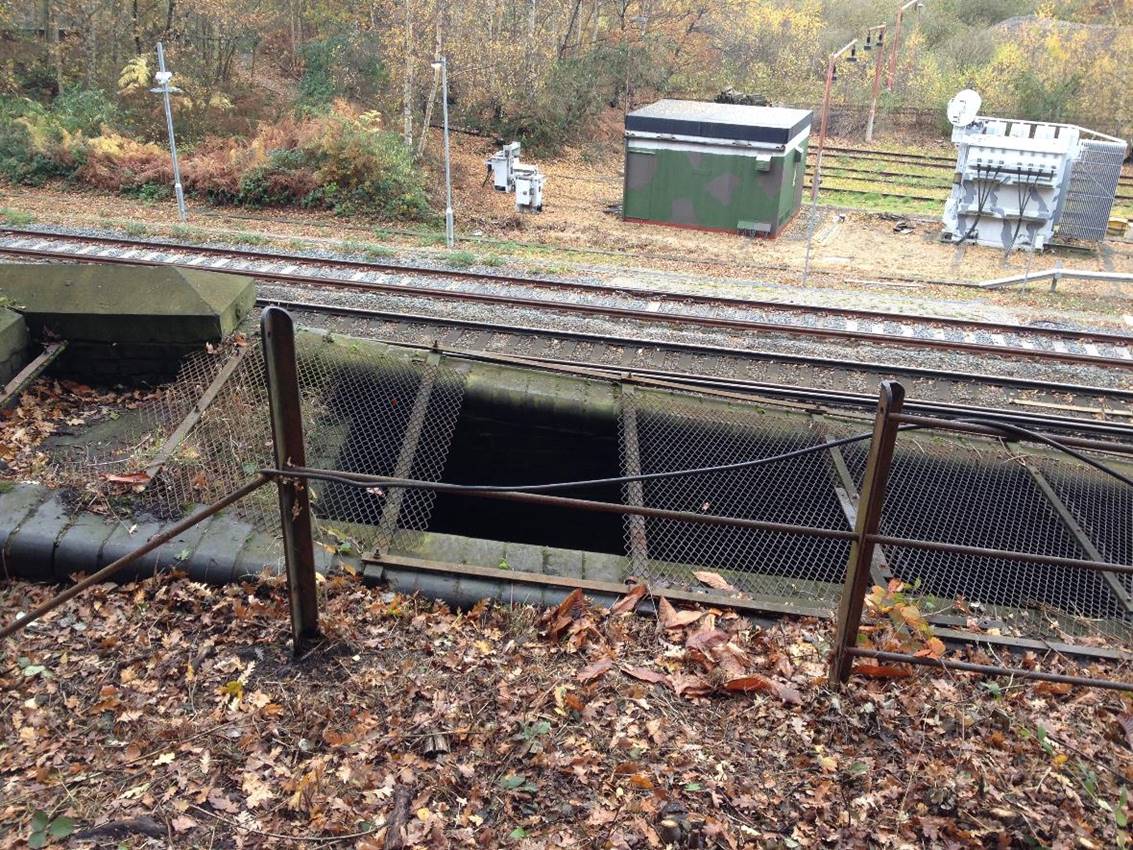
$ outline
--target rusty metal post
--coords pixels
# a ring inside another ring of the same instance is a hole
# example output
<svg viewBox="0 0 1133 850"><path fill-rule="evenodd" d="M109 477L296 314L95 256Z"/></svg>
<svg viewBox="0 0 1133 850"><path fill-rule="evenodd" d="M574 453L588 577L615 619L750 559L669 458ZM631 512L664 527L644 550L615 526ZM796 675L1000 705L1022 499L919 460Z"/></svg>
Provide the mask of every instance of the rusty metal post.
<svg viewBox="0 0 1133 850"><path fill-rule="evenodd" d="M909 4L904 4L898 8L896 15L894 31L891 42L890 53L890 58L887 79L887 91L892 92L894 84L900 38L901 34L903 16L905 9Z"/></svg>
<svg viewBox="0 0 1133 850"><path fill-rule="evenodd" d="M821 111L819 136L815 159L815 166L812 173L812 188L811 195L812 205L817 203L821 178L821 168L828 127L831 92L833 82L836 54L832 53L828 58L826 67L823 98Z"/></svg>
<svg viewBox="0 0 1133 850"><path fill-rule="evenodd" d="M291 466L302 467L306 464L293 321L288 312L278 307L266 307L261 315L261 330L266 372L275 462L277 469L284 470ZM320 638L316 589L314 547L308 486L305 480L281 478L277 481L293 635L293 651L296 656L303 654L312 643Z"/></svg>
<svg viewBox="0 0 1133 850"><path fill-rule="evenodd" d="M844 586L837 615L835 642L830 664L829 681L833 687L848 680L854 657L847 651L856 645L865 598L870 579L875 545L869 537L878 533L887 484L899 425L891 417L901 411L905 391L899 382L886 381L881 383L878 407L858 506L854 532L857 538L852 542L848 560Z"/></svg>
<svg viewBox="0 0 1133 850"><path fill-rule="evenodd" d="M880 91L881 75L885 57L884 42L884 37L886 30L886 24L873 28L878 32L874 73L872 85L870 106L867 121L865 136L866 143L872 143L878 102Z"/></svg>

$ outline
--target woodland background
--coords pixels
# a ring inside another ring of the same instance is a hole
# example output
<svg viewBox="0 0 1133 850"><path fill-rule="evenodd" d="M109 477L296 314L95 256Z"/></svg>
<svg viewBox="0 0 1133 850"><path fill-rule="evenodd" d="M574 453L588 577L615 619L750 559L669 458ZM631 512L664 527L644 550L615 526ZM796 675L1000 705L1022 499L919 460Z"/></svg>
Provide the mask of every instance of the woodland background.
<svg viewBox="0 0 1133 850"><path fill-rule="evenodd" d="M892 24L897 2L869 0L290 0L0 0L0 175L23 184L60 177L116 191L161 196L168 180L160 99L149 92L155 69L154 43L163 40L180 94L174 104L178 137L186 152L185 183L188 192L215 202L251 205L299 204L408 220L432 216L421 173L434 157L427 129L439 119L439 79L430 62L447 55L452 124L522 141L528 149L551 155L557 147L609 144L602 120L662 95L709 99L727 87L763 95L775 103L815 108L820 101L826 52L879 23ZM980 90L987 112L1014 117L1068 121L1128 136L1133 130L1133 96L1127 58L1133 55L1133 0L927 0L923 9L905 13L895 86L881 97L881 117L912 109L927 115L934 132L943 133L943 105L962 86ZM867 102L874 57L862 51L856 64L841 63L832 100L840 105Z"/></svg>

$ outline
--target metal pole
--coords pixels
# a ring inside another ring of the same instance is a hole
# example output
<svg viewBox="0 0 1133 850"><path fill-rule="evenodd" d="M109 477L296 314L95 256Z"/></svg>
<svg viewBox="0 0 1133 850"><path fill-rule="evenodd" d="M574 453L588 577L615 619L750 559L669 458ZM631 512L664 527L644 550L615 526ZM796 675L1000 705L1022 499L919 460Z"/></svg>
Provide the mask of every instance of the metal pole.
<svg viewBox="0 0 1133 850"><path fill-rule="evenodd" d="M820 180L821 164L827 133L829 108L834 71L834 64L835 54L830 54L827 63L822 108L820 119L820 132L814 172L812 176L812 203L817 201Z"/></svg>
<svg viewBox="0 0 1133 850"><path fill-rule="evenodd" d="M455 241L452 196L450 154L447 82L447 57L441 57L442 85L442 94L445 161L446 199L445 221L446 227L446 243L449 248L454 247Z"/></svg>
<svg viewBox="0 0 1133 850"><path fill-rule="evenodd" d="M187 212L184 198L175 139L170 97L171 89L169 85L169 77L166 69L163 46L161 42L157 42L157 54L159 70L159 84L162 95L171 155L174 180L174 190L178 206L180 220L184 222L187 218Z"/></svg>
<svg viewBox="0 0 1133 850"><path fill-rule="evenodd" d="M847 651L856 646L865 596L868 587L875 543L869 537L878 533L898 427L892 416L900 412L905 397L902 385L894 381L883 381L880 388L878 408L860 497L854 531L856 536L849 553L845 581L837 615L835 642L830 665L829 682L832 687L848 681L854 657Z"/></svg>
<svg viewBox="0 0 1133 850"><path fill-rule="evenodd" d="M897 11L893 36L890 53L890 59L888 71L887 86L887 91L892 92L894 83L897 59L903 14L905 6L901 6Z"/></svg>
<svg viewBox="0 0 1133 850"><path fill-rule="evenodd" d="M867 143L872 142L877 106L880 90L881 73L884 60L884 50L882 46L885 30L885 25L881 25L878 29L878 43L873 82L870 107L868 115L865 137Z"/></svg>
<svg viewBox="0 0 1133 850"><path fill-rule="evenodd" d="M827 131L829 107L834 71L835 52L828 56L820 124L820 129L818 145L812 177L812 192L802 279L802 286L806 287L808 283L812 249L812 244L817 222L817 204L821 175L821 166Z"/></svg>
<svg viewBox="0 0 1133 850"><path fill-rule="evenodd" d="M292 466L304 466L305 457L293 322L286 310L267 306L261 315L261 330L267 380L275 462L278 469L285 471ZM302 479L281 477L277 481L293 635L293 651L296 656L303 654L312 643L320 638L315 577L314 547L308 484Z"/></svg>

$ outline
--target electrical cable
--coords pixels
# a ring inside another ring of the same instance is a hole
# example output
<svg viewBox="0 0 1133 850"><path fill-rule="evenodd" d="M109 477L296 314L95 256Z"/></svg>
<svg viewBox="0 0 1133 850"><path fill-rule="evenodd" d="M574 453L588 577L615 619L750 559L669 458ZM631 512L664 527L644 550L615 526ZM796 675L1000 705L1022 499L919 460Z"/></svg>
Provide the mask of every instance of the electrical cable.
<svg viewBox="0 0 1133 850"><path fill-rule="evenodd" d="M960 246L975 233L987 203L998 184L998 178L1002 168L1002 163L991 172L991 168L978 163L975 167L977 182L977 208L973 222L966 233L955 245ZM988 177L980 177L985 170L992 176Z"/></svg>
<svg viewBox="0 0 1133 850"><path fill-rule="evenodd" d="M962 418L955 421L994 427L1025 436L1029 439L1046 444L1120 481L1128 486L1133 487L1133 479L1119 472L1112 467L1100 461L1094 459L1047 435L1015 425L995 420L972 418Z"/></svg>
<svg viewBox="0 0 1133 850"><path fill-rule="evenodd" d="M1012 250L1013 250L1024 220L1025 210L1038 183L1039 175L1036 171L1032 177L1032 171L1028 168L1026 181L1019 182L1018 178L1021 174L1022 169L1017 169L1017 196L1019 203L1019 211L1018 216L1011 240L1006 249L1004 257L1009 257Z"/></svg>
<svg viewBox="0 0 1133 850"><path fill-rule="evenodd" d="M722 465L596 479L521 485L475 485L428 482L362 474L307 470L301 467L293 469L263 469L262 474L273 476L309 477L363 488L370 486L403 487L419 489L431 489L428 485L439 485L447 490L478 493L495 492L541 492L685 477L697 475L740 470L795 458L841 446L870 439L874 435L870 432L830 441L772 456ZM913 430L922 426L904 425L899 430Z"/></svg>

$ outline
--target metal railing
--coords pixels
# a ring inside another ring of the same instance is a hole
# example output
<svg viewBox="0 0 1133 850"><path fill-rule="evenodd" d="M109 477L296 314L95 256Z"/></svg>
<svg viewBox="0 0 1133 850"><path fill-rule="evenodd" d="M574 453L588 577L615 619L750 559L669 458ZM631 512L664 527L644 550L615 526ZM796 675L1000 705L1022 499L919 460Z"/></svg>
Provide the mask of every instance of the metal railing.
<svg viewBox="0 0 1133 850"><path fill-rule="evenodd" d="M834 446L868 441L852 530L645 505L629 488L625 503L553 495L563 484L508 486L461 485L405 477L373 475L307 466L293 322L286 310L268 307L260 317L275 468L260 469L257 477L0 630L0 638L8 637L96 582L108 579L145 554L272 481L276 483L290 603L294 653L303 655L319 638L310 484L319 481L353 489L363 495L383 498L392 489L448 493L702 526L712 526L837 541L850 546L835 622L835 636L828 681L835 687L848 680L857 657L930 666L991 675L1003 675L1133 692L1133 683L894 652L858 645L866 599L884 552L899 560L901 552L943 553L949 556L1023 564L1103 576L1124 590L1133 574L1133 566L1111 562L1086 549L1087 558L1068 556L1064 548L1052 554L981 546L888 532L887 490L895 480L894 454L899 435L910 431L954 431L1016 441L1033 441L1080 458L1074 447L1112 450L1116 445L1078 438L1054 439L1010 425L903 414L904 390L897 382L883 382L872 432L793 450L780 456L745 461L734 465L749 469L783 458L828 451ZM703 475L702 467L619 477L621 484ZM1086 460L1129 487L1133 481L1095 461Z"/></svg>

